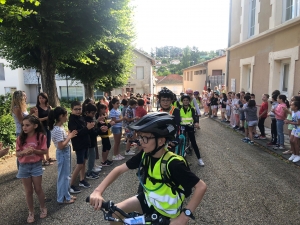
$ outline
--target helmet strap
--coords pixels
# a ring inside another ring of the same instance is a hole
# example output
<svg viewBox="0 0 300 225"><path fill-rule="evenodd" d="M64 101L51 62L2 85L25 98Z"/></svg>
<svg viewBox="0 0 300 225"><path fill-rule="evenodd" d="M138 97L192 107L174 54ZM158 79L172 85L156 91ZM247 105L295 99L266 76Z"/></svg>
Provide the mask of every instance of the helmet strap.
<svg viewBox="0 0 300 225"><path fill-rule="evenodd" d="M166 145L159 146L158 148L158 137L155 137L155 149L152 151L148 153L145 154L153 156L154 155Z"/></svg>

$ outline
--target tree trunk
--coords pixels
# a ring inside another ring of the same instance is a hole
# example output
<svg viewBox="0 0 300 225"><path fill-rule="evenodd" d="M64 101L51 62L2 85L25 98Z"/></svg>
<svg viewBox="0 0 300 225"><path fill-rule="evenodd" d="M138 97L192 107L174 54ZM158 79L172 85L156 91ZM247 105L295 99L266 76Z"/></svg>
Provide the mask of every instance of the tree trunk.
<svg viewBox="0 0 300 225"><path fill-rule="evenodd" d="M53 58L50 52L46 49L42 48L41 51L41 76L43 92L47 93L48 95L48 102L50 106L55 107L59 105L60 103L58 97L57 91L55 78L56 66Z"/></svg>
<svg viewBox="0 0 300 225"><path fill-rule="evenodd" d="M85 98L95 99L94 98L94 85L92 84L84 84L85 92Z"/></svg>

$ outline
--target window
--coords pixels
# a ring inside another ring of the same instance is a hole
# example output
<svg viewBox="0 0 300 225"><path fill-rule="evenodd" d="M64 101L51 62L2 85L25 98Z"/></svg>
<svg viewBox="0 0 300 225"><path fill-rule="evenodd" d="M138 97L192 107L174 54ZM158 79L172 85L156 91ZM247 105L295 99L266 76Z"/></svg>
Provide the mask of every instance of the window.
<svg viewBox="0 0 300 225"><path fill-rule="evenodd" d="M253 85L252 83L253 79L253 75L255 63L255 56L247 58L241 59L240 60L240 85L239 89L243 91L252 93Z"/></svg>
<svg viewBox="0 0 300 225"><path fill-rule="evenodd" d="M100 90L95 90L94 94L94 98L95 100L99 100L100 98L104 96L104 92Z"/></svg>
<svg viewBox="0 0 300 225"><path fill-rule="evenodd" d="M190 81L193 81L193 71L191 71L190 77Z"/></svg>
<svg viewBox="0 0 300 225"><path fill-rule="evenodd" d="M300 1L298 0L283 0L283 22L287 21L296 17L299 16L299 7Z"/></svg>
<svg viewBox="0 0 300 225"><path fill-rule="evenodd" d="M81 86L71 86L67 88L66 86L60 86L60 92L62 101L63 100L67 100L69 94L69 100L73 101L74 100L83 101L83 87Z"/></svg>
<svg viewBox="0 0 300 225"><path fill-rule="evenodd" d="M203 70L203 74L206 74L206 70Z"/></svg>
<svg viewBox="0 0 300 225"><path fill-rule="evenodd" d="M189 72L187 72L187 81L189 81Z"/></svg>
<svg viewBox="0 0 300 225"><path fill-rule="evenodd" d="M290 65L288 63L284 62L283 62L281 66L281 75L280 90L282 93L286 93L288 90L288 83L289 73L289 69Z"/></svg>
<svg viewBox="0 0 300 225"><path fill-rule="evenodd" d="M9 93L12 94L17 90L16 87L5 87L4 90L5 90L5 94Z"/></svg>
<svg viewBox="0 0 300 225"><path fill-rule="evenodd" d="M212 70L212 76L221 75L222 75L222 70Z"/></svg>
<svg viewBox="0 0 300 225"><path fill-rule="evenodd" d="M136 67L137 80L138 79L144 79L144 67Z"/></svg>
<svg viewBox="0 0 300 225"><path fill-rule="evenodd" d="M201 69L199 74L202 74L203 71Z"/></svg>
<svg viewBox="0 0 300 225"><path fill-rule="evenodd" d="M255 32L255 22L256 12L255 14L256 8L256 0L250 0L250 11L249 26L249 37L253 36Z"/></svg>
<svg viewBox="0 0 300 225"><path fill-rule="evenodd" d="M0 80L5 80L5 75L4 68L4 64L2 63L0 63Z"/></svg>

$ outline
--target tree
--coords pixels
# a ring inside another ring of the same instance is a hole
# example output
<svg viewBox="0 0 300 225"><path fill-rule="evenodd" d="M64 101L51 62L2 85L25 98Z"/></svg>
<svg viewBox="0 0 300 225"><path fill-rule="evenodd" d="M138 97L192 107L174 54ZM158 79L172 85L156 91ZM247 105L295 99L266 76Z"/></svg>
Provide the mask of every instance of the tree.
<svg viewBox="0 0 300 225"><path fill-rule="evenodd" d="M14 17L9 17L0 24L0 56L8 60L11 64L11 68L36 68L41 72L43 89L49 96L49 102L53 107L59 103L55 80L55 74L58 68L67 66L62 62L65 60L76 60L85 63L92 63L93 59L89 57L95 45L99 45L104 38L109 38L111 26L114 26L114 17L119 10L120 2L128 4L128 0L116 0L112 1L102 0L91 0L87 1L77 0L60 0L52 1L40 0L41 4L37 7L28 2L21 3L16 0L8 2L2 6L8 9L13 6L23 7L23 4L27 10L36 10L37 14L32 14L25 16L20 20ZM6 11L0 11L0 18L6 18Z"/></svg>

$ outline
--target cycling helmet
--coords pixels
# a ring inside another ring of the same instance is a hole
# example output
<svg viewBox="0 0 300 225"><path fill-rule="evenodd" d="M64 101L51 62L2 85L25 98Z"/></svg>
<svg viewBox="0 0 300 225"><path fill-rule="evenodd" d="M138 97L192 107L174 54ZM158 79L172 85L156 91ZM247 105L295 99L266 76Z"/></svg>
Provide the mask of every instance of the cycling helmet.
<svg viewBox="0 0 300 225"><path fill-rule="evenodd" d="M201 93L198 91L194 91L194 95L199 95Z"/></svg>
<svg viewBox="0 0 300 225"><path fill-rule="evenodd" d="M186 94L193 94L193 90L189 88L189 89L186 90Z"/></svg>
<svg viewBox="0 0 300 225"><path fill-rule="evenodd" d="M159 101L162 97L169 98L172 100L173 100L173 95L174 95L172 91L165 87L162 88L162 89L158 94Z"/></svg>
<svg viewBox="0 0 300 225"><path fill-rule="evenodd" d="M154 113L146 115L139 120L129 125L129 128L138 132L151 133L157 138L162 137L164 137L170 140L170 139L174 139L174 136L176 132L176 125L173 116L170 116L168 113L164 112L156 112L158 113Z"/></svg>
<svg viewBox="0 0 300 225"><path fill-rule="evenodd" d="M181 97L181 101L182 103L183 99L187 98L190 102L191 101L191 97L189 95L185 94Z"/></svg>

